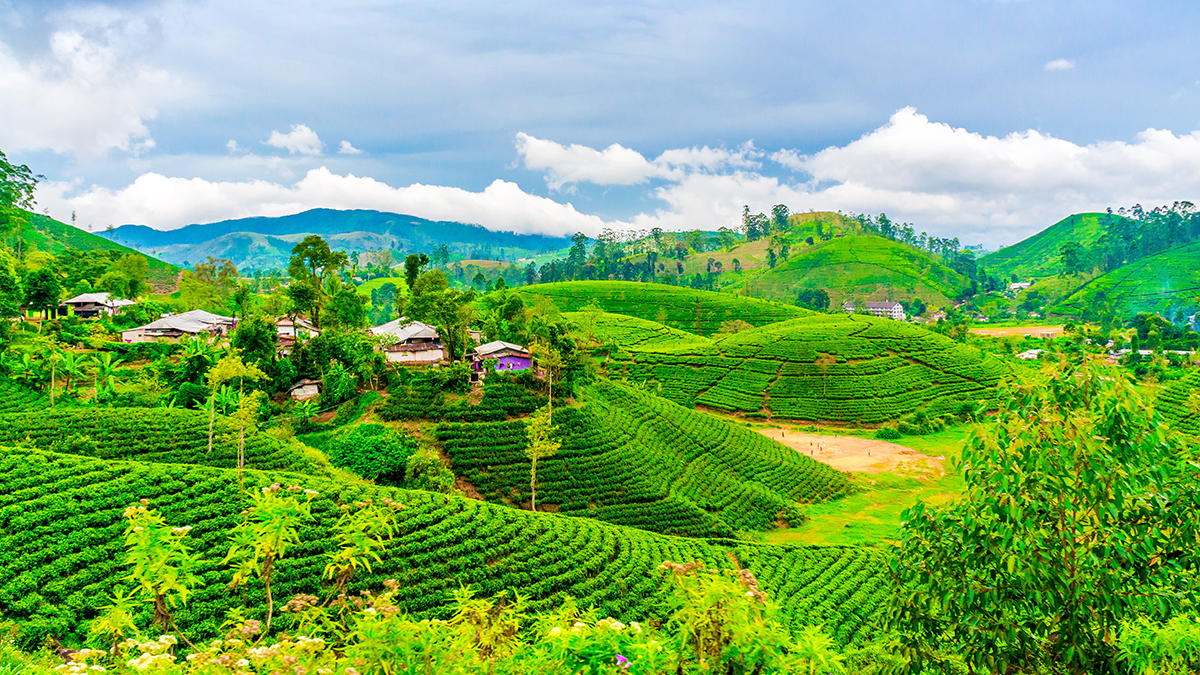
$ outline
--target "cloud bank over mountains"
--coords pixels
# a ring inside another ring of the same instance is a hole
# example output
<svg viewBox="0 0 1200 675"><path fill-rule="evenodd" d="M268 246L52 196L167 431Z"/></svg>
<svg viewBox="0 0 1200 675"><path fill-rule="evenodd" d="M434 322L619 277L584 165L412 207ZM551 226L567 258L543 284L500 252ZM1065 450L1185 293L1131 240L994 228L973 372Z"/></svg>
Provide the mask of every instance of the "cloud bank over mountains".
<svg viewBox="0 0 1200 675"><path fill-rule="evenodd" d="M1146 129L1132 142L1105 142L1081 146L1028 129L997 138L932 121L912 108L903 108L880 127L847 144L806 155L790 148L767 153L748 141L735 149L700 147L668 149L651 158L615 142L602 150L517 133L515 147L520 166L543 174L552 196L532 195L513 182L497 178L482 191L422 184L394 187L374 179L315 167L291 184L260 180L222 182L145 173L125 188L78 190L66 183L46 183L39 192L39 201L58 213L74 210L88 214L91 222L138 223L168 229L192 223L259 215L282 215L316 207L379 209L434 219L476 222L491 228L541 234L597 233L604 228L712 229L737 226L744 203L757 213L781 202L796 211L829 210L881 213L934 233L953 233L966 240L1000 245L1013 242L1073 212L1142 203L1164 203L1200 191L1200 132L1178 135L1166 130ZM583 183L601 186L641 186L661 207L620 220L608 220L582 212L564 198ZM287 134L273 130L264 144L300 155L319 156L325 146L310 127L296 123Z"/></svg>

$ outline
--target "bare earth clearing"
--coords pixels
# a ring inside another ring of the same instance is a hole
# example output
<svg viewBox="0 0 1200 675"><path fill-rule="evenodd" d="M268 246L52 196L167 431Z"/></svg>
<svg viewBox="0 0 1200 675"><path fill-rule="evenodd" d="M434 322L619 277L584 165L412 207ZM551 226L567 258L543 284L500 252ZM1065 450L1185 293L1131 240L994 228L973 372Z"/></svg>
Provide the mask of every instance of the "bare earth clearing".
<svg viewBox="0 0 1200 675"><path fill-rule="evenodd" d="M796 432L785 429L765 429L758 432L815 459L843 471L875 473L903 470L940 476L944 475L944 456L932 457L898 444L880 440L843 436L835 436Z"/></svg>
<svg viewBox="0 0 1200 675"><path fill-rule="evenodd" d="M1062 333L1063 326L1018 326L1016 327L984 328L973 328L969 331L974 334L996 337L1013 336L1023 336L1027 335L1044 338L1048 337L1052 338L1059 337Z"/></svg>

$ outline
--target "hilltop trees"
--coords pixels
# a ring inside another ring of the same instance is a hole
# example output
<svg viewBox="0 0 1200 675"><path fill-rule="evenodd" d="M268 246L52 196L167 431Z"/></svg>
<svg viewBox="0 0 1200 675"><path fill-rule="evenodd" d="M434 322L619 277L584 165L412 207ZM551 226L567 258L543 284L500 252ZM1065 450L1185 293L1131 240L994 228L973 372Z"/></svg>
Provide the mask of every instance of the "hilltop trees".
<svg viewBox="0 0 1200 675"><path fill-rule="evenodd" d="M326 241L318 235L309 235L293 247L288 270L290 276L300 284L289 285L289 294L297 309L310 310L314 325L320 326L320 313L326 297L325 282L349 263L347 255L344 251L332 251ZM308 286L308 290L292 292L291 287L298 285Z"/></svg>

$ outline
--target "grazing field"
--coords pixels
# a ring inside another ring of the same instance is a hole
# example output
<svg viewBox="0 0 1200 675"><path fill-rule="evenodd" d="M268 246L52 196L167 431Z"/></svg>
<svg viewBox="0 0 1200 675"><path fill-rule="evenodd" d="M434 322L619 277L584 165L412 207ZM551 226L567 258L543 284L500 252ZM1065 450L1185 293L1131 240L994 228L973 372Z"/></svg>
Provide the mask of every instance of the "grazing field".
<svg viewBox="0 0 1200 675"><path fill-rule="evenodd" d="M1002 364L974 349L918 327L885 319L855 315L821 315L734 334L710 343L627 349L614 355L607 364L608 375L660 386L663 397L685 405L698 405L773 418L873 424L896 419L921 408L932 416L957 412L989 397L1003 373Z"/></svg>
<svg viewBox="0 0 1200 675"><path fill-rule="evenodd" d="M334 542L330 532L341 504L372 496L388 496L404 504L397 533L370 572L351 582L349 592L378 588L385 578L399 581L396 606L419 617L445 617L452 591L466 584L488 596L505 589L529 595L531 611L549 608L569 595L583 606L626 621L663 618L663 601L669 591L662 571L655 569L663 561L701 561L711 567L729 567L733 558L756 572L765 591L787 606L792 626L822 624L842 644L861 642L884 606L885 566L879 553L857 548L801 548L752 545L734 541L675 538L556 514L535 514L456 497L338 482L292 474L268 474L252 471L245 478L252 489L274 482L317 490L311 523L301 528L300 541L275 567L275 598L290 598L298 593L327 594L318 580ZM258 609L266 605L261 585L250 585L244 596L225 590L230 571L220 562L243 505L235 472L225 469L108 460L15 447L0 451L0 604L7 619L19 621L19 643L36 646L47 635L74 642L108 600L107 596L124 574L121 538L123 509L144 498L173 525L194 527L188 538L202 561L199 573L205 585L175 614L181 629L196 638L213 637L229 611L245 602Z"/></svg>
<svg viewBox="0 0 1200 675"><path fill-rule="evenodd" d="M834 469L796 453L749 430L685 408L625 385L601 380L583 389L583 406L556 410L554 418L562 446L559 453L538 463L539 507L663 533L693 536L732 536L736 530L762 530L771 528L798 503L823 501L841 496L849 490L849 480ZM437 425L436 437L451 459L453 470L489 500L518 504L529 502L530 464L524 453L527 443L524 420L498 422L444 423Z"/></svg>
<svg viewBox="0 0 1200 675"><path fill-rule="evenodd" d="M722 323L739 320L754 326L761 326L808 315L809 311L795 306L736 295L666 285L619 281L577 281L526 286L515 289L529 305L541 298L549 299L561 312L576 312L591 305L610 313L627 315L649 320L698 335L711 335L720 330Z"/></svg>
<svg viewBox="0 0 1200 675"><path fill-rule="evenodd" d="M877 236L853 235L834 239L811 248L801 248L775 267L731 287L735 290L744 290L757 297L794 302L800 289L824 289L830 296L831 306L835 307L847 300L908 300L919 298L932 306L945 306L970 284L967 279L927 252Z"/></svg>
<svg viewBox="0 0 1200 675"><path fill-rule="evenodd" d="M1093 279L1072 293L1056 307L1057 311L1078 314L1091 307L1109 306L1121 316L1138 312L1154 312L1174 319L1176 311L1184 307L1194 307L1200 294L1200 242L1194 242L1159 254L1134 261Z"/></svg>

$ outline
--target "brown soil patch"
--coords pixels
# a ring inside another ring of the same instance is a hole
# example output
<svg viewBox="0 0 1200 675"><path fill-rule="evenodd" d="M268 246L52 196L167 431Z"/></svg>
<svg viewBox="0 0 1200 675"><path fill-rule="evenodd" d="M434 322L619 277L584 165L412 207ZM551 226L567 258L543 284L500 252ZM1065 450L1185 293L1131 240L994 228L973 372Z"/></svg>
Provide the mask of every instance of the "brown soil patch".
<svg viewBox="0 0 1200 675"><path fill-rule="evenodd" d="M1018 326L1016 327L990 328L973 328L969 331L974 334L997 337L1010 336L1023 336L1028 335L1039 338L1057 338L1063 333L1063 326Z"/></svg>
<svg viewBox="0 0 1200 675"><path fill-rule="evenodd" d="M875 473L901 469L911 471L928 472L937 476L944 475L944 457L932 457L901 445L881 440L844 436L835 436L796 432L786 428L759 430L761 434L790 447L812 458L844 471Z"/></svg>
<svg viewBox="0 0 1200 675"><path fill-rule="evenodd" d="M327 423L332 421L337 414L337 410L336 409L328 411L319 414L313 418L313 421L319 423Z"/></svg>

